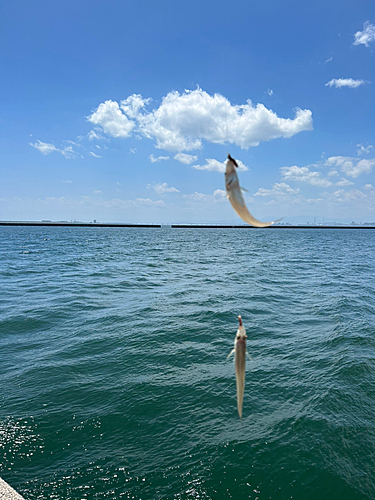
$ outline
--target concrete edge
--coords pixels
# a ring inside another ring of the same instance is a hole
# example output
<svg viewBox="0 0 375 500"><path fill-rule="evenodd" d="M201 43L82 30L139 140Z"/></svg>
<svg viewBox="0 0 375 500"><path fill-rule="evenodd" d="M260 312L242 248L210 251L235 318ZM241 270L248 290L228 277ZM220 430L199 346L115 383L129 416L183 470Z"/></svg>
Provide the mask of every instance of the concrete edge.
<svg viewBox="0 0 375 500"><path fill-rule="evenodd" d="M0 500L26 500L18 493L7 483L2 479L0 477Z"/></svg>

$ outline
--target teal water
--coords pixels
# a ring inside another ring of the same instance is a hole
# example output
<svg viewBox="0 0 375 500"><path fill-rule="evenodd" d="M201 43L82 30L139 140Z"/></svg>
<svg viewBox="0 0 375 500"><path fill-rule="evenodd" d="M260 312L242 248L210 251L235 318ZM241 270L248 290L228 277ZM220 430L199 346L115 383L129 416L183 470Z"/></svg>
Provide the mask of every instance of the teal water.
<svg viewBox="0 0 375 500"><path fill-rule="evenodd" d="M375 499L375 230L282 229L202 229L34 228L2 227L0 235L0 475L28 499L302 499ZM253 361L248 360L242 422L237 415L233 361L226 361L234 340L240 313L248 334L248 349Z"/></svg>

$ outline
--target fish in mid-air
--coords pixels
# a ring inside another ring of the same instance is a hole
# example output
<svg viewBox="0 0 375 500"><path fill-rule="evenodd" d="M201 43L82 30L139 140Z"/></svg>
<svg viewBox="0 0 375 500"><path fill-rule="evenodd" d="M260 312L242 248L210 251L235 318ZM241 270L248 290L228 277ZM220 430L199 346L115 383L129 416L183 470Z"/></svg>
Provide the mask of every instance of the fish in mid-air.
<svg viewBox="0 0 375 500"><path fill-rule="evenodd" d="M225 184L227 196L233 208L240 218L250 225L257 227L268 227L279 221L267 222L262 222L254 218L249 211L246 206L241 190L242 189L239 184L236 168L238 168L237 162L228 154L228 158L226 166L225 179Z"/></svg>
<svg viewBox="0 0 375 500"><path fill-rule="evenodd" d="M234 345L234 349L229 353L227 360L233 353L234 355L235 373L236 377L237 399L237 406L239 417L242 418L242 414L243 398L245 383L245 376L246 354L247 354L246 347L246 341L247 337L245 328L243 325L241 316L238 316L239 324L235 339Z"/></svg>

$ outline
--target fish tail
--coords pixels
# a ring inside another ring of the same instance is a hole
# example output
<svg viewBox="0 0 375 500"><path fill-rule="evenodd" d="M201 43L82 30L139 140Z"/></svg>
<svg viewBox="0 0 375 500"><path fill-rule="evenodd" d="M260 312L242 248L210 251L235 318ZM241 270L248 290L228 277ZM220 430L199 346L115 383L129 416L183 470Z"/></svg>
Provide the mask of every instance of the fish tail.
<svg viewBox="0 0 375 500"><path fill-rule="evenodd" d="M235 364L236 383L237 393L237 407L240 418L242 418L243 397L244 393L245 381L245 352L244 351L236 353Z"/></svg>

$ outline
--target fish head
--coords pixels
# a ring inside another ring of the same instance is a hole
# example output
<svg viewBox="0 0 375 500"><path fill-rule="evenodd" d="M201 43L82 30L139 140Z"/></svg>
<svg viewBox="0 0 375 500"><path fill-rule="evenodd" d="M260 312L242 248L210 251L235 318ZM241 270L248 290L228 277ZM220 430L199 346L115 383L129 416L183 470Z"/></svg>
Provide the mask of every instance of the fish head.
<svg viewBox="0 0 375 500"><path fill-rule="evenodd" d="M239 321L239 325L236 336L236 342L246 342L247 337L245 328L243 325L241 316L238 316Z"/></svg>
<svg viewBox="0 0 375 500"><path fill-rule="evenodd" d="M226 174L230 174L234 172L235 172L235 168L238 168L238 165L236 161L228 154L228 158L226 164Z"/></svg>
<svg viewBox="0 0 375 500"><path fill-rule="evenodd" d="M239 183L237 174L236 169L238 166L235 160L229 155L226 163L225 180L225 185L227 193L236 189L239 188Z"/></svg>

